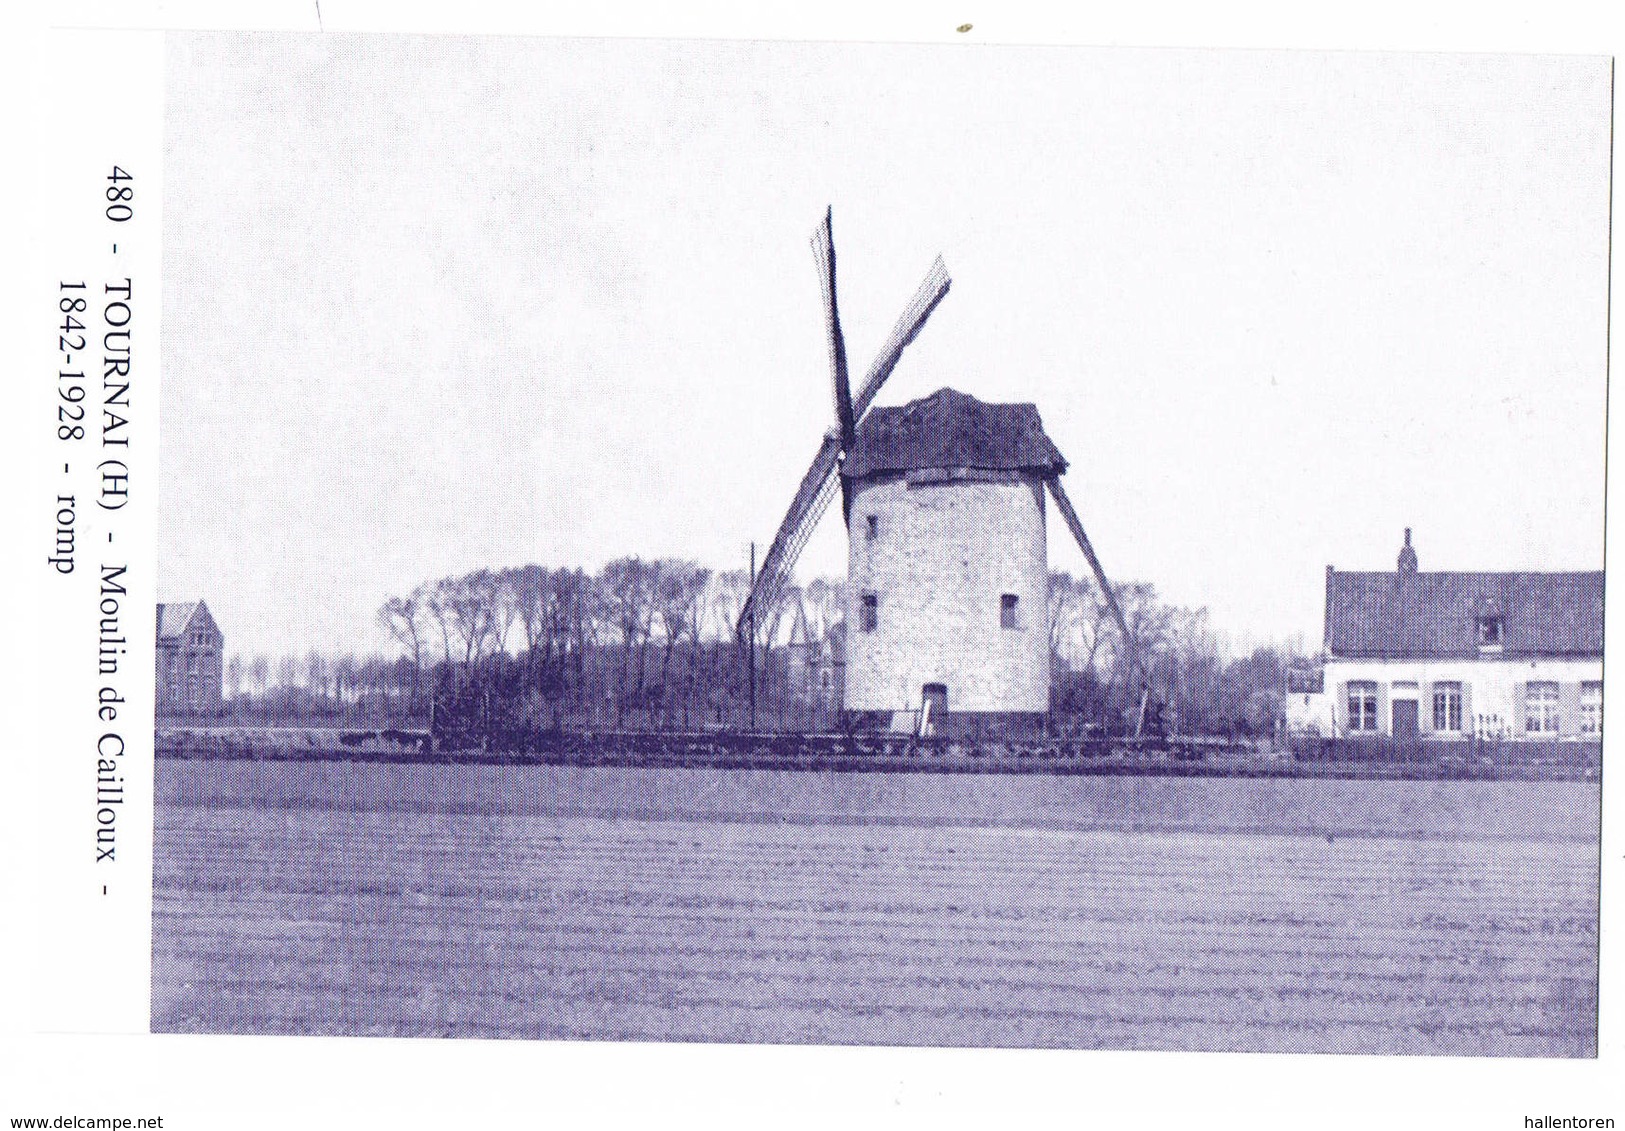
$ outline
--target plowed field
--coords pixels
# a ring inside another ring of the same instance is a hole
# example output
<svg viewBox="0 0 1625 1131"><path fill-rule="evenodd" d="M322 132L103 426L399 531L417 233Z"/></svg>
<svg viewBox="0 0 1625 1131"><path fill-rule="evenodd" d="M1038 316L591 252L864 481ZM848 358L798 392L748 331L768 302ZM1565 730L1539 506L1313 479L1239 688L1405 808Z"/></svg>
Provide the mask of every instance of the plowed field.
<svg viewBox="0 0 1625 1131"><path fill-rule="evenodd" d="M161 762L155 862L153 1028L160 1031L471 1036L1579 1056L1595 1051L1596 786L1568 783L1255 782L1193 779L877 781L878 775L431 767Z"/></svg>

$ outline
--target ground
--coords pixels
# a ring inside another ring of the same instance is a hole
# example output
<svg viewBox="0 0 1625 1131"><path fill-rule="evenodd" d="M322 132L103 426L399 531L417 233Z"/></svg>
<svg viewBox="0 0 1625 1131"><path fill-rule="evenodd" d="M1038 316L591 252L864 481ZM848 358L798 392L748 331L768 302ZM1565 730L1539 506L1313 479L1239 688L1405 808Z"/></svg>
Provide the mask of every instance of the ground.
<svg viewBox="0 0 1625 1131"><path fill-rule="evenodd" d="M155 871L153 1029L162 1031L474 1036L1569 1056L1595 1055L1597 787L1584 783L1362 782L836 774L720 771L161 761Z"/></svg>

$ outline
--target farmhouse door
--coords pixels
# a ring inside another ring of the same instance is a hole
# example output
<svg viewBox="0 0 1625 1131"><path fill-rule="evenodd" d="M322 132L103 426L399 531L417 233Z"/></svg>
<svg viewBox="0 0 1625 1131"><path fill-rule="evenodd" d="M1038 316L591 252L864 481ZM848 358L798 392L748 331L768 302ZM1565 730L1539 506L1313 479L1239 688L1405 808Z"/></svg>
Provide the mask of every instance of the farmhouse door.
<svg viewBox="0 0 1625 1131"><path fill-rule="evenodd" d="M1394 699L1392 703L1392 737L1400 741L1416 741L1419 735L1418 701L1413 699Z"/></svg>

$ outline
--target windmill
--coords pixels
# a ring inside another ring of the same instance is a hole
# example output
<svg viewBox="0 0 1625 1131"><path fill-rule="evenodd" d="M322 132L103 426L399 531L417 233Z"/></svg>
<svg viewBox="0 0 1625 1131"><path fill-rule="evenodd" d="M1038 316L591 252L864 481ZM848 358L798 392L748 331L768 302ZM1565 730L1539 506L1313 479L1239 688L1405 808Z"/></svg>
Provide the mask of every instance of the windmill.
<svg viewBox="0 0 1625 1131"><path fill-rule="evenodd" d="M839 312L831 211L811 239L823 296L835 419L810 462L740 610L735 630L740 643L752 645L781 597L799 555L838 490L849 540L849 604L863 615L847 617L849 708L878 717L914 711L920 721L948 716L951 692L962 714L977 716L1043 715L1048 709L1047 565L1042 500L1046 489L1090 564L1137 673L1143 670L1134 638L1076 510L1058 480L1067 463L1043 431L1035 406L1028 404L990 405L949 389L906 406L870 409L876 396L951 285L941 257L934 262L853 396ZM889 608L884 626L879 612L883 599Z"/></svg>

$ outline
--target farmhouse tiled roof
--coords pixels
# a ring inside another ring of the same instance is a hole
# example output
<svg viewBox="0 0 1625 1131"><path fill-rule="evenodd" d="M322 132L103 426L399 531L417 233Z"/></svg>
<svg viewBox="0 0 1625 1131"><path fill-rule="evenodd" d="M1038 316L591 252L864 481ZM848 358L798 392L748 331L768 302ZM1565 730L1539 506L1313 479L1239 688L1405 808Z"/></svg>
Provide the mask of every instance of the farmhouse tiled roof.
<svg viewBox="0 0 1625 1131"><path fill-rule="evenodd" d="M1502 656L1600 656L1602 651L1604 572L1340 572L1328 567L1326 584L1325 647L1332 656L1376 658L1454 658L1479 656L1478 622L1481 617L1499 617L1502 625Z"/></svg>
<svg viewBox="0 0 1625 1131"><path fill-rule="evenodd" d="M183 602L179 603L162 603L157 605L157 636L158 640L177 638L183 633L201 602Z"/></svg>
<svg viewBox="0 0 1625 1131"><path fill-rule="evenodd" d="M853 478L926 469L968 469L992 471L1026 471L1044 475L1064 472L1067 463L1043 429L1038 411L1032 403L989 404L946 387L929 396L904 405L872 408L858 425L856 446L843 465L843 475Z"/></svg>

